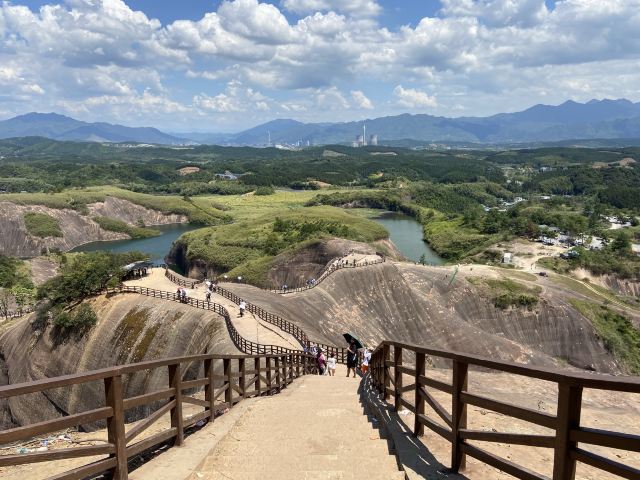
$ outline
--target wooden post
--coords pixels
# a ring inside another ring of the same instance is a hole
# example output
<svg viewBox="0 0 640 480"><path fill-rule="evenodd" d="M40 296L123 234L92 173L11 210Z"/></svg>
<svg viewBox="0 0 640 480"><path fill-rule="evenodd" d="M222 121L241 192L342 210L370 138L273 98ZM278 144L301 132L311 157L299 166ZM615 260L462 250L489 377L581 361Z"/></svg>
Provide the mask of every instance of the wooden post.
<svg viewBox="0 0 640 480"><path fill-rule="evenodd" d="M258 396L262 395L261 394L262 386L261 388L262 383L260 377L260 373L261 373L260 369L261 361L260 357L256 357L255 359L254 357L254 369L256 372L256 379L255 388Z"/></svg>
<svg viewBox="0 0 640 480"><path fill-rule="evenodd" d="M565 384L559 384L558 389L557 424L554 454L553 480L573 480L575 477L576 461L571 458L571 453L576 447L576 442L571 441L569 437L571 429L579 428L580 423L582 400L582 387L578 386L572 386Z"/></svg>
<svg viewBox="0 0 640 480"><path fill-rule="evenodd" d="M416 362L415 385L415 403L414 403L416 410L414 422L414 435L419 436L424 435L424 425L419 420L419 416L425 413L425 401L420 392L419 376L425 375L425 353L416 353Z"/></svg>
<svg viewBox="0 0 640 480"><path fill-rule="evenodd" d="M113 416L107 419L107 434L108 442L115 446L115 453L110 456L116 457L116 465L112 472L112 478L115 480L127 480L128 473L125 433L122 376L104 378L106 406L113 408Z"/></svg>
<svg viewBox="0 0 640 480"><path fill-rule="evenodd" d="M272 394L272 383L273 379L272 374L272 359L269 355L267 358L266 356L266 368L267 390L267 394L270 395Z"/></svg>
<svg viewBox="0 0 640 480"><path fill-rule="evenodd" d="M281 360L279 356L275 356L275 364L276 384L277 392L280 393L281 389L281 385L280 364L280 360Z"/></svg>
<svg viewBox="0 0 640 480"><path fill-rule="evenodd" d="M168 365L169 375L169 387L174 389L173 399L176 401L176 405L170 410L171 422L171 428L177 428L177 433L174 445L177 446L182 446L184 442L184 435L182 409L182 395L181 382L182 384L180 363L175 364Z"/></svg>
<svg viewBox="0 0 640 480"><path fill-rule="evenodd" d="M225 378L225 381L227 388L225 392L225 403L227 403L229 410L233 405L233 387L232 389L233 381L231 363L231 359L223 359L223 374Z"/></svg>
<svg viewBox="0 0 640 480"><path fill-rule="evenodd" d="M242 399L247 398L246 395L246 363L244 358L242 358L238 360L239 366L239 371L240 375L239 382L239 386L242 393Z"/></svg>
<svg viewBox="0 0 640 480"><path fill-rule="evenodd" d="M454 359L453 364L453 373L452 412L452 452L451 469L455 472L465 468L466 464L466 455L462 454L461 447L463 441L459 434L459 430L467 428L467 411L466 404L460 400L461 392L467 390L468 368L468 364Z"/></svg>
<svg viewBox="0 0 640 480"><path fill-rule="evenodd" d="M208 408L210 416L208 421L213 422L215 419L215 410L214 405L215 401L214 388L214 363L213 359L206 359L204 362L204 372L210 383L206 386L205 393L205 401L209 402Z"/></svg>
<svg viewBox="0 0 640 480"><path fill-rule="evenodd" d="M402 379L402 374L399 369L402 365L402 348L396 345L394 348L394 405L396 412L400 411L402 394L401 389L403 384Z"/></svg>
<svg viewBox="0 0 640 480"><path fill-rule="evenodd" d="M390 388L391 384L389 373L387 367L386 362L390 360L390 349L389 345L385 344L383 346L383 360L382 358L383 377L384 381L382 393L383 393L384 400L388 400L390 395L387 391L387 388Z"/></svg>
<svg viewBox="0 0 640 480"><path fill-rule="evenodd" d="M300 354L296 354L295 359L295 363L296 369L295 374L296 378L299 378L300 376Z"/></svg>

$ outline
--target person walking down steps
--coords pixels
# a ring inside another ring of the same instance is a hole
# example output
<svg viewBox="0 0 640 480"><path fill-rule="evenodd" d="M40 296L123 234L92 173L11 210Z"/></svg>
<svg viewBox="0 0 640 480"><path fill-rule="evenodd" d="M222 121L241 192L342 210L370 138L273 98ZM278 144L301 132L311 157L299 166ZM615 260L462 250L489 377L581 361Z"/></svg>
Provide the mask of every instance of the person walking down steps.
<svg viewBox="0 0 640 480"><path fill-rule="evenodd" d="M334 353L330 352L327 361L328 376L333 376L335 375L337 360Z"/></svg>
<svg viewBox="0 0 640 480"><path fill-rule="evenodd" d="M350 371L353 371L353 377L356 378L357 358L358 354L357 353L358 349L355 340L352 339L347 352L347 377L349 377Z"/></svg>
<svg viewBox="0 0 640 480"><path fill-rule="evenodd" d="M318 374L320 375L324 375L326 370L327 362L323 353L322 349L319 349L318 352L317 356Z"/></svg>
<svg viewBox="0 0 640 480"><path fill-rule="evenodd" d="M246 302L243 300L241 300L239 304L240 316L241 317L243 317L245 312L246 306Z"/></svg>

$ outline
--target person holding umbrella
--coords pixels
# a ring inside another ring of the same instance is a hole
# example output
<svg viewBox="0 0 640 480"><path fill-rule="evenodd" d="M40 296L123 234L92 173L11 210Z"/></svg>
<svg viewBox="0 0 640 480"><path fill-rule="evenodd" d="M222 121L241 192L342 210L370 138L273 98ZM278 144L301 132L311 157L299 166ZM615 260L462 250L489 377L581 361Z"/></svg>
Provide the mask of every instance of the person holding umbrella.
<svg viewBox="0 0 640 480"><path fill-rule="evenodd" d="M362 344L356 337L349 333L346 333L342 336L349 342L349 346L347 352L347 377L349 377L350 371L353 371L353 377L356 378L356 371L358 360L358 349L362 348Z"/></svg>

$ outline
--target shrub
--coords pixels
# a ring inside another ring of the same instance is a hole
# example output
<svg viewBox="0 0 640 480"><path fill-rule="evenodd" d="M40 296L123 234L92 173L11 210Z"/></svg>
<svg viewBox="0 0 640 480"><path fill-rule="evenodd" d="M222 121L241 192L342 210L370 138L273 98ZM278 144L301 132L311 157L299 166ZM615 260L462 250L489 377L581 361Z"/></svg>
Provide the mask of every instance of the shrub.
<svg viewBox="0 0 640 480"><path fill-rule="evenodd" d="M46 214L31 212L24 215L24 220L27 231L30 235L42 238L49 237L62 237L63 235L57 219Z"/></svg>
<svg viewBox="0 0 640 480"><path fill-rule="evenodd" d="M275 189L271 186L259 186L255 191L255 195L262 196L272 195L275 194Z"/></svg>
<svg viewBox="0 0 640 480"><path fill-rule="evenodd" d="M56 328L67 331L85 331L94 326L97 322L97 316L91 305L84 303L79 306L75 312L62 311L55 316L53 323Z"/></svg>
<svg viewBox="0 0 640 480"><path fill-rule="evenodd" d="M115 232L124 233L128 235L132 238L146 238L159 235L161 233L156 230L144 228L144 223L140 226L136 226L130 225L120 220L108 217L100 216L98 217L94 217L93 219L102 229Z"/></svg>

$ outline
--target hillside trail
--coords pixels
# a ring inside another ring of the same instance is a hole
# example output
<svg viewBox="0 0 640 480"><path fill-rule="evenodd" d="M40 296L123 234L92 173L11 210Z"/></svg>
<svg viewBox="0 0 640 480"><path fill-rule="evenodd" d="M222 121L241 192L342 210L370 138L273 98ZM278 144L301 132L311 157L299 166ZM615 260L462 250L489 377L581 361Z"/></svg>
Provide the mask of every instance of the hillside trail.
<svg viewBox="0 0 640 480"><path fill-rule="evenodd" d="M268 323L261 320L249 311L245 310L244 316L240 318L240 311L238 305L218 294L213 294L210 301L224 306L229 311L233 324L240 335L250 341L266 345L274 345L292 349L301 349L300 343L291 335ZM147 276L123 282L126 285L150 288L172 292L176 292L178 287L165 276L163 268L152 268ZM188 297L205 300L206 291L204 285L200 284L193 289L187 289ZM250 302L250 298L245 300Z"/></svg>
<svg viewBox="0 0 640 480"><path fill-rule="evenodd" d="M187 479L192 480L276 480L384 480L405 479L404 472L399 471L395 455L390 452L387 441L381 438L373 419L365 414L359 397L360 378L345 377L346 367L339 365L335 377L307 375L290 385L278 395L260 398L248 408L230 431L225 435Z"/></svg>

